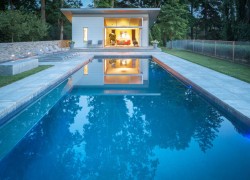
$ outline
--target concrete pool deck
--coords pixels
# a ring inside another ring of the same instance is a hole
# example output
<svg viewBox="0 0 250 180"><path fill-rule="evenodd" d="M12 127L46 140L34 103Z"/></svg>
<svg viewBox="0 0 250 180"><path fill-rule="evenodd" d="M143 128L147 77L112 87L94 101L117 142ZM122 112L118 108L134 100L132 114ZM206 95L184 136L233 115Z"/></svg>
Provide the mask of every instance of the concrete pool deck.
<svg viewBox="0 0 250 180"><path fill-rule="evenodd" d="M41 95L44 90L53 86L67 77L80 68L96 55L97 56L129 56L133 55L144 56L152 56L154 60L170 72L202 92L212 97L216 103L223 103L224 108L240 117L244 123L250 125L250 84L234 78L201 66L171 55L161 52L81 52L79 56L75 56L70 59L59 62L40 62L40 64L51 64L55 66L4 87L0 88L0 125L7 119L11 112L18 110L33 99L35 99Z"/></svg>

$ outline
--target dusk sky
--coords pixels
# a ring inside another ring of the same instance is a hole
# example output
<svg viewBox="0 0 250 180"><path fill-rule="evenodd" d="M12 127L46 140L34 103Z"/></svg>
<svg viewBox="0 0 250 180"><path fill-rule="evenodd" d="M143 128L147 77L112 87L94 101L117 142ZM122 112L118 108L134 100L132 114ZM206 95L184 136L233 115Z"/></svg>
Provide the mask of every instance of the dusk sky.
<svg viewBox="0 0 250 180"><path fill-rule="evenodd" d="M82 0L83 7L87 7L92 1L93 0Z"/></svg>

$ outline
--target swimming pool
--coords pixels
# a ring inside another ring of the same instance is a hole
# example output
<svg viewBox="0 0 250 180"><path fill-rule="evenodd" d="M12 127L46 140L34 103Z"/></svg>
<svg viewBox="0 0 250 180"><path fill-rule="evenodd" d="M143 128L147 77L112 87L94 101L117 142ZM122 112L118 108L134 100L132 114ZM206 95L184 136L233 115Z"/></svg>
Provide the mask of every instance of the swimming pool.
<svg viewBox="0 0 250 180"><path fill-rule="evenodd" d="M0 163L0 177L6 179L142 179L249 179L250 175L248 168L250 164L250 140L248 136L248 128L241 124L236 124L237 120L227 119L226 115L207 102L189 87L184 85L169 74L154 62L144 59L139 61L126 59L115 62L111 59L101 60L96 59L86 66L44 97L25 110L6 125L0 128L1 137L0 144L1 148L9 146L6 151ZM134 68L141 66L135 72L123 72L128 65Z"/></svg>

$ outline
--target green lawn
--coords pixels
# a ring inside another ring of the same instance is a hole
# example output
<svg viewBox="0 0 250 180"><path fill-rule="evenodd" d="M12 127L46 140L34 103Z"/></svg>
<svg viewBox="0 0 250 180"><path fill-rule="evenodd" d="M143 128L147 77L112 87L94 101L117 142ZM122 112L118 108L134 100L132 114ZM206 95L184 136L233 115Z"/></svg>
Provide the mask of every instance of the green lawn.
<svg viewBox="0 0 250 180"><path fill-rule="evenodd" d="M244 81L250 83L250 67L222 60L215 58L197 54L183 50L177 50L173 49L171 50L166 48L162 48L163 52L164 52L180 57L189 61L206 67L222 73L236 78Z"/></svg>
<svg viewBox="0 0 250 180"><path fill-rule="evenodd" d="M4 86L12 83L19 80L31 75L46 69L52 66L50 65L40 65L42 66L38 66L38 67L28 71L12 76L0 76L0 87L3 87Z"/></svg>

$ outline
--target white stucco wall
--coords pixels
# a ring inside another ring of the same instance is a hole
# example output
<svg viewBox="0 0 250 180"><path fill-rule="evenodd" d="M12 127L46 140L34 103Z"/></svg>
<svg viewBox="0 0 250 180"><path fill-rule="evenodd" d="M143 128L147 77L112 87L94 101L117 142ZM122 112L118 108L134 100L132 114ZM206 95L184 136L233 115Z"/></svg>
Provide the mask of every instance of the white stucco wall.
<svg viewBox="0 0 250 180"><path fill-rule="evenodd" d="M143 78L144 82L146 79L147 81L149 77L148 70L149 72L149 68L148 59L142 59L140 62L141 68L140 66L141 72L142 74L143 72Z"/></svg>
<svg viewBox="0 0 250 180"><path fill-rule="evenodd" d="M85 76L83 72L83 68L79 71L73 75L73 79L76 79L73 85L85 86L89 86L104 85L104 72L103 63L102 61L100 62L96 60L93 60L92 62L88 64L88 74L86 75Z"/></svg>
<svg viewBox="0 0 250 180"><path fill-rule="evenodd" d="M103 40L104 38L104 17L77 17L73 16L72 19L72 40L75 41L75 47L85 47L86 45L83 41L83 28L88 28L88 40L92 40L92 44L97 44L98 40Z"/></svg>
<svg viewBox="0 0 250 180"><path fill-rule="evenodd" d="M143 20L143 24L141 32L141 42L142 40L141 45L143 47L147 47L149 44L148 40L149 36L149 27L148 18L145 18L144 16Z"/></svg>

